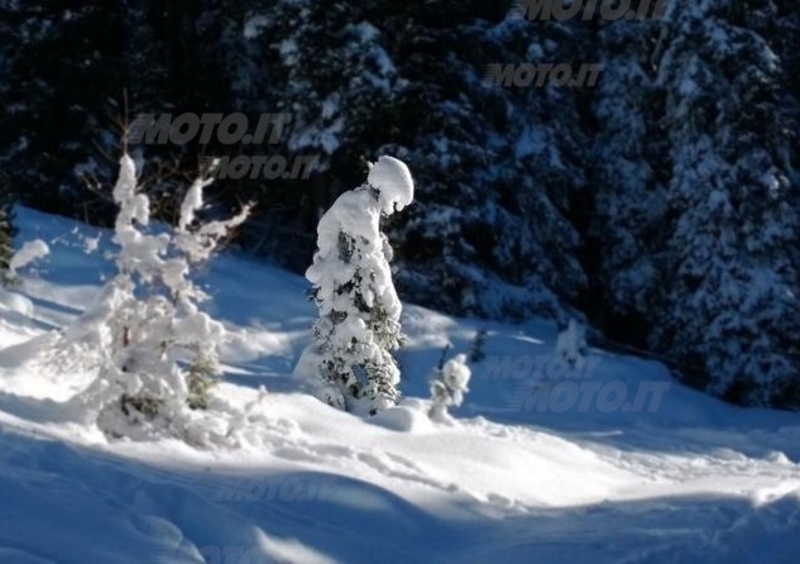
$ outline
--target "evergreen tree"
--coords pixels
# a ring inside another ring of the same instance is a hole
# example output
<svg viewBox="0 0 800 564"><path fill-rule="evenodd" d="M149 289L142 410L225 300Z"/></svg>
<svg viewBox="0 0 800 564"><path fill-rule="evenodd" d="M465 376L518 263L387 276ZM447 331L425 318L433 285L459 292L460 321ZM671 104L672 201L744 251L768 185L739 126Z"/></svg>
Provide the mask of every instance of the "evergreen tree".
<svg viewBox="0 0 800 564"><path fill-rule="evenodd" d="M762 36L745 27L738 9L751 3L717 0L700 3L685 1L673 3L667 13L669 29L659 67L659 81L666 93L665 117L671 170L666 202L669 234L665 249L661 291L653 296L654 328L650 338L651 347L682 360L698 383L729 399L750 404L800 407L800 314L798 269L799 181L790 158L799 112L797 100L787 95L787 79L777 58Z"/></svg>
<svg viewBox="0 0 800 564"><path fill-rule="evenodd" d="M255 119L260 112L291 114L291 118L279 143L242 149L260 155L278 154L291 158L308 156L316 158L314 173L310 179L282 179L249 181L238 185L239 193L249 195L258 201L263 218L247 235L258 242L263 251L280 254L286 263L297 264L297 257L286 256L285 240L290 237L298 243L290 248L306 264L314 243L303 235L312 231L322 213L347 187L361 182L355 173L374 155L373 150L395 134L386 129L387 117L398 79L394 63L385 50L385 34L376 26L382 17L377 7L386 3L375 1L348 1L329 4L305 0L280 0L276 2L249 3L240 22L227 28L224 42L235 47L229 56L230 81L236 104L249 109Z"/></svg>
<svg viewBox="0 0 800 564"><path fill-rule="evenodd" d="M13 224L13 198L11 192L10 182L7 176L0 169L0 286L9 282L9 271L10 261L13 255L13 238L16 234L16 229Z"/></svg>
<svg viewBox="0 0 800 564"><path fill-rule="evenodd" d="M568 220L572 198L586 184L579 160L586 146L579 127L578 94L561 88L505 90L482 83L487 63L529 61L529 51L551 62L574 56L558 45L575 41L576 35L566 24L547 25L543 31L511 10L513 3L456 2L452 0L400 4L376 0L325 5L315 2L287 0L247 10L239 34L250 38L243 56L236 59L236 68L246 70L249 55L269 69L268 78L239 82L237 91L247 99L260 98L273 111L288 110L294 117L281 150L286 154L320 154L319 171L308 183L279 181L253 188L271 220L259 224L267 229L253 238L283 240L279 235L292 220L311 225L343 188L357 181L351 173L374 154L397 154L411 164L424 194L419 207L393 221L390 230L398 246L398 288L407 299L449 311L482 315L522 317L531 313L559 314L564 302L574 301L586 281L576 255L580 239Z"/></svg>
<svg viewBox="0 0 800 564"><path fill-rule="evenodd" d="M11 87L0 89L0 103L10 110L0 120L0 163L7 164L6 170L13 180L15 191L23 202L37 205L40 209L85 217L94 213L85 205L91 194L85 187L111 177L115 165L105 157L116 146L117 132L113 131L113 119L119 112L110 101L121 99L124 85L120 79L124 11L121 3L89 4L67 0L35 0L31 2L6 2L2 10L5 27L12 27L13 55L4 65L3 75Z"/></svg>
<svg viewBox="0 0 800 564"><path fill-rule="evenodd" d="M137 113L172 113L222 111L228 91L220 94L219 68L215 43L214 2L132 0L125 2L88 4L69 0L35 0L31 2L6 2L0 5L3 29L11 32L0 39L0 103L10 109L0 120L0 163L14 163L8 169L13 178L15 190L23 202L51 212L62 213L106 225L113 223L114 203L99 188L113 181L117 170L113 155L119 153L124 124L132 121ZM145 187L154 202L154 214L169 218L181 203L175 197L183 176L196 173L198 148L169 146L132 147L133 157L148 159L153 170L165 169L147 181Z"/></svg>
<svg viewBox="0 0 800 564"><path fill-rule="evenodd" d="M663 272L663 251L668 233L666 196L669 168L664 156L667 152L666 137L663 127L664 89L658 86L656 61L659 39L665 27L661 21L648 19L640 22L618 21L598 24L596 44L603 70L596 88L592 108L596 128L590 162L592 195L585 200L584 209L588 212L583 224L589 243L583 252L583 262L592 277L591 290L582 303L585 311L606 333L619 340L645 347L648 329L651 325L650 308L654 293L659 291Z"/></svg>
<svg viewBox="0 0 800 564"><path fill-rule="evenodd" d="M585 148L578 125L577 93L557 87L507 89L483 83L486 66L495 63L534 63L564 60L559 41L575 41L575 36L564 23L533 24L503 2L488 7L483 3L446 1L409 4L386 26L403 30L394 35L391 51L404 80L391 124L399 133L396 141L384 149L401 155L415 171L420 189L420 202L396 228L398 241L398 287L406 298L444 310L483 316L522 318L532 313L559 316L563 305L575 299L586 281L576 255L580 238L567 219L571 200L585 183L579 159Z"/></svg>
<svg viewBox="0 0 800 564"><path fill-rule="evenodd" d="M674 2L662 21L618 22L599 25L599 46L606 65L594 104L598 127L592 178L597 188L589 234L593 245L584 260L604 301L594 315L613 336L667 355L688 381L734 401L753 404L798 405L798 338L796 289L798 285L796 231L798 212L797 140L795 134L799 107L786 71L792 63L775 55L791 56L788 40L775 33L789 23L778 19L774 3L716 0L707 2Z"/></svg>
<svg viewBox="0 0 800 564"><path fill-rule="evenodd" d="M409 171L403 163L390 157L382 157L371 169L366 184L341 196L321 219L318 229L318 250L306 276L314 287L314 296L321 315L314 327L314 341L310 348L321 361L316 368L325 386L323 399L332 405L352 411L366 411L373 414L395 403L399 397L400 371L391 353L399 347L401 335L400 319L401 305L394 288L389 265L392 255L387 239L380 231L380 220L410 204L413 198L413 184Z"/></svg>

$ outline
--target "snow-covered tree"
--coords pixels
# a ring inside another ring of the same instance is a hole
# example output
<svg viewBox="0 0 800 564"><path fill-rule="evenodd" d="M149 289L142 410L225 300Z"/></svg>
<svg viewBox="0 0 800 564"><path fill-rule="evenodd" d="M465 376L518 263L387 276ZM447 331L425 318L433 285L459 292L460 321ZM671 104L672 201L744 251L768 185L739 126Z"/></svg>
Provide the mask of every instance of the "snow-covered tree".
<svg viewBox="0 0 800 564"><path fill-rule="evenodd" d="M448 407L457 407L461 405L465 394L469 391L468 386L471 375L471 371L467 365L467 358L465 354L459 354L446 362L435 370L434 376L430 384L431 398L431 406L428 415L435 421L443 422L449 419Z"/></svg>
<svg viewBox="0 0 800 564"><path fill-rule="evenodd" d="M102 357L98 377L80 397L79 402L107 435L144 438L163 431L180 437L187 409L206 407L208 400L208 389L219 373L217 350L225 335L224 326L200 310L199 305L209 297L190 280L191 267L208 260L228 231L243 223L249 212L248 206L230 220L199 223L195 216L203 205L203 189L211 183L211 179L198 179L192 184L183 201L178 225L169 232L149 232L150 203L138 186L136 165L126 154L120 161L120 174L112 195L119 208L113 241L120 247L116 257L117 275L107 283L94 303L81 318L66 329L67 342L90 339L96 344Z"/></svg>
<svg viewBox="0 0 800 564"><path fill-rule="evenodd" d="M668 4L664 19L635 22L618 21L599 25L598 50L605 67L593 105L599 128L596 138L592 179L596 187L590 223L587 266L598 292L606 298L591 307L605 330L622 340L645 346L671 359L686 380L736 402L800 406L800 332L798 328L798 268L797 226L800 219L797 127L800 105L792 91L796 36L788 31L797 24L787 3L744 0L678 0Z"/></svg>
<svg viewBox="0 0 800 564"><path fill-rule="evenodd" d="M385 1L379 0L344 0L331 4L308 0L239 0L241 16L228 28L225 38L230 61L226 68L234 70L231 81L237 104L245 111L291 113L279 144L257 146L259 152L275 150L281 155L312 155L315 161L311 178L306 180L278 179L270 181L270 190L263 190L259 181L237 186L238 193L251 189L261 211L258 223L252 222L242 234L255 242L259 249L293 268L305 266L314 250L313 232L321 213L344 191L361 182L360 170L368 156L396 132L387 127L398 80L394 62L386 48L387 31L381 25L387 17ZM290 235L296 243L288 247L281 243Z"/></svg>
<svg viewBox="0 0 800 564"><path fill-rule="evenodd" d="M397 244L398 288L407 299L446 311L477 316L521 318L534 314L557 316L563 303L575 299L586 280L576 254L581 239L567 218L571 200L584 183L580 159L586 152L581 138L576 90L567 88L507 88L483 82L487 64L548 63L576 58L581 35L562 22L531 23L513 9L511 3L462 2L450 1L404 3L393 21L403 21L390 36L391 52L410 53L395 60L402 79L389 130L401 132L385 150L408 162L425 197L391 229Z"/></svg>
<svg viewBox="0 0 800 564"><path fill-rule="evenodd" d="M670 175L666 201L669 237L665 240L660 288L652 297L654 330L650 336L651 347L680 361L684 374L699 385L730 400L750 404L800 407L800 301L797 294L800 284L800 248L797 244L800 221L800 180L794 155L800 103L787 93L787 79L779 58L762 36L745 27L755 13L741 11L749 4L755 10L760 2L709 0L700 3L684 0L669 4L658 79L665 92L665 119Z"/></svg>
<svg viewBox="0 0 800 564"><path fill-rule="evenodd" d="M663 93L657 84L657 70L654 60L663 26L658 20L629 21L622 20L599 25L596 42L598 55L604 67L595 91L593 110L599 129L594 136L590 181L592 186L590 204L585 207L587 239L585 266L592 280L591 299L585 299L585 313L596 320L604 332L617 339L645 347L652 294L660 289L661 263L667 229L666 183L668 178L663 112Z"/></svg>
<svg viewBox="0 0 800 564"><path fill-rule="evenodd" d="M512 9L512 2L489 3L479 0L396 3L383 0L347 0L330 5L309 0L258 0L250 3L233 37L247 37L236 68L242 68L236 88L248 100L268 100L268 110L290 111L293 116L284 150L320 155L318 174L301 187L281 181L257 196L281 221L264 221L265 233L287 230L291 215L308 224L316 224L318 209L326 209L344 189L361 181L353 175L359 163L378 146L377 154L391 154L409 164L425 197L407 213L399 214L385 227L395 246L397 264L396 285L402 296L438 309L472 315L521 318L534 313L556 315L564 302L574 300L586 281L576 255L581 240L567 219L571 198L585 183L579 157L585 154L575 89L563 88L501 88L483 83L487 63L544 62L577 59L578 31L565 22L530 23ZM261 237L262 248L288 253L281 237ZM266 77L248 71L254 63L271 69ZM302 252L306 239L296 237L290 252Z"/></svg>
<svg viewBox="0 0 800 564"><path fill-rule="evenodd" d="M16 233L16 230L13 224L13 211L12 207L13 201L8 177L0 171L0 285L4 285L10 281L10 274L9 269L10 263L13 253L13 238Z"/></svg>
<svg viewBox="0 0 800 564"><path fill-rule="evenodd" d="M130 0L123 2L81 3L59 0L0 0L0 105L5 109L0 116L0 166L6 165L20 201L46 211L71 215L107 226L113 223L114 203L103 196L101 187L113 182L117 171L114 156L118 153L122 125L138 113L173 113L215 111L231 105L220 97L220 91L228 93L228 85L220 78L221 60L226 51L207 52L218 47L214 40L220 2ZM192 169L197 164L191 147L147 146L148 167L154 171L159 164L188 173L189 167L174 165L184 154ZM158 181L148 182L148 190L166 200L158 206L153 198L153 214L170 217L165 209L170 197L179 190L174 177L164 174Z"/></svg>
<svg viewBox="0 0 800 564"><path fill-rule="evenodd" d="M84 4L47 0L33 0L29 2L0 1L0 104L6 109L0 117L0 162L14 181L15 191L21 201L47 211L94 217L97 211L87 201L92 194L84 189L87 179L113 179L113 163L106 161L103 154L112 150L118 139L109 116L121 115L109 104L109 100L119 100L125 85L119 45L126 6L120 3ZM11 43L11 50L4 56L4 43Z"/></svg>
<svg viewBox="0 0 800 564"><path fill-rule="evenodd" d="M378 137L374 124L380 122L379 113L391 100L398 77L394 64L384 47L385 39L379 29L370 22L380 13L379 1L345 0L330 5L310 0L278 0L265 2L262 8L253 2L240 33L261 49L255 54L271 63L272 72L268 82L279 108L292 114L292 122L287 134L288 148L292 151L320 156L319 167L322 171L352 163L362 155L364 144L372 141L367 135ZM340 171L347 177L354 175L352 170ZM240 89L243 85L241 81L235 85Z"/></svg>
<svg viewBox="0 0 800 564"><path fill-rule="evenodd" d="M556 361L567 363L571 367L575 367L581 364L587 351L586 332L586 328L575 319L571 319L567 327L559 333L556 344L555 351Z"/></svg>
<svg viewBox="0 0 800 564"><path fill-rule="evenodd" d="M314 341L310 347L319 359L318 374L325 385L324 398L330 404L349 411L374 413L395 403L399 396L400 371L391 353L400 346L401 332L400 319L401 305L395 290L389 265L392 255L391 247L380 229L381 218L401 210L412 202L414 189L413 180L405 163L384 155L370 169L367 182L354 190L342 194L320 220L318 228L318 247L312 266L306 271L306 278L314 285L314 295L320 316L314 327Z"/></svg>
<svg viewBox="0 0 800 564"><path fill-rule="evenodd" d="M765 36L771 45L775 45L775 51L780 55L782 67L785 71L791 93L796 98L800 98L800 13L797 9L797 5L791 0L775 0L775 2L765 3L760 11L757 21L765 28ZM795 140L797 149L796 153L800 154L800 137ZM742 15L746 18L750 15L746 13Z"/></svg>

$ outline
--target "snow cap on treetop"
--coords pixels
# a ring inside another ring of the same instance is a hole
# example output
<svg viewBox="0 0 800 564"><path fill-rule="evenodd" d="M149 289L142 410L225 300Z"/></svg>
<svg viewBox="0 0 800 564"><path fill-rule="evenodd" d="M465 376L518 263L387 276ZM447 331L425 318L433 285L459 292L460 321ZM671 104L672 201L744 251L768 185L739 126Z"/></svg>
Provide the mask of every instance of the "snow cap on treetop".
<svg viewBox="0 0 800 564"><path fill-rule="evenodd" d="M414 183L409 169L401 160L388 156L381 156L377 163L371 163L367 182L379 192L379 199L382 212L387 215L401 210L413 201L414 193Z"/></svg>

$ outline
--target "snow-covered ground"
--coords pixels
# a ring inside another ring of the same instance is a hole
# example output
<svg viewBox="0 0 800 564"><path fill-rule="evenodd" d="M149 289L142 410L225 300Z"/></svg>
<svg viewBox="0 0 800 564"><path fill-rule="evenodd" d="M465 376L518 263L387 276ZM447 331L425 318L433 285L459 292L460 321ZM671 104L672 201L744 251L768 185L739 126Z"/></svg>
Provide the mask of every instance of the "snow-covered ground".
<svg viewBox="0 0 800 564"><path fill-rule="evenodd" d="M552 323L534 320L523 326L457 319L406 304L402 321L409 340L399 354L405 403L373 418L359 418L334 410L305 393L304 384L289 376L306 344L315 314L304 279L233 253L217 258L202 278L214 300L210 308L235 337L224 349L226 381L217 387L218 403L243 416L222 430L227 440L212 448L194 448L180 441L112 442L77 418L66 402L94 377L74 356L53 353L57 330L86 307L113 266L102 254L109 249L109 234L22 208L20 242L42 237L52 253L25 276L19 294L0 298L0 562L18 564L336 562L406 562L603 563L608 562L795 563L800 553L800 414L736 408L677 384L660 364L592 349L582 365L568 372L553 357L557 334ZM425 411L429 375L449 342L452 355L468 351L478 329L487 330L484 361L473 363L470 390L452 425L430 422ZM564 393L542 399L547 386Z"/></svg>

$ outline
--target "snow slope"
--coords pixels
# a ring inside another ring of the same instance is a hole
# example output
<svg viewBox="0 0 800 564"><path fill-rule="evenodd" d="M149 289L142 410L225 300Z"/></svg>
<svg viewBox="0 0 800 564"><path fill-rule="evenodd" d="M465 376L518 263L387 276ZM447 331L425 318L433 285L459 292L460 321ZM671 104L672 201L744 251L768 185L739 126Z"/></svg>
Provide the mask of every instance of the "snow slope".
<svg viewBox="0 0 800 564"><path fill-rule="evenodd" d="M196 448L169 439L155 443L111 442L78 418L66 401L90 382L93 373L74 356L53 354L58 328L81 311L95 295L102 277L111 273L108 233L22 208L18 243L39 237L49 244L52 254L26 275L19 294L0 294L0 562L14 564L337 562L604 562L794 563L800 550L800 415L736 408L678 385L660 364L592 350L583 365L568 373L552 360L557 334L550 322L535 320L521 326L457 319L406 304L402 320L409 340L399 355L405 403L367 420L333 410L305 393L305 384L289 376L308 339L315 313L304 279L233 253L220 256L202 277L214 299L212 310L235 336L224 351L227 378L217 391L217 404L240 418L219 421L227 441L214 447ZM452 425L433 423L426 417L428 378L445 344L452 344L451 354L467 352L478 328L487 330L484 361L473 363L470 390ZM534 382L617 387L632 397L645 385L663 391L659 403L610 405L610 399L581 402L532 400Z"/></svg>

